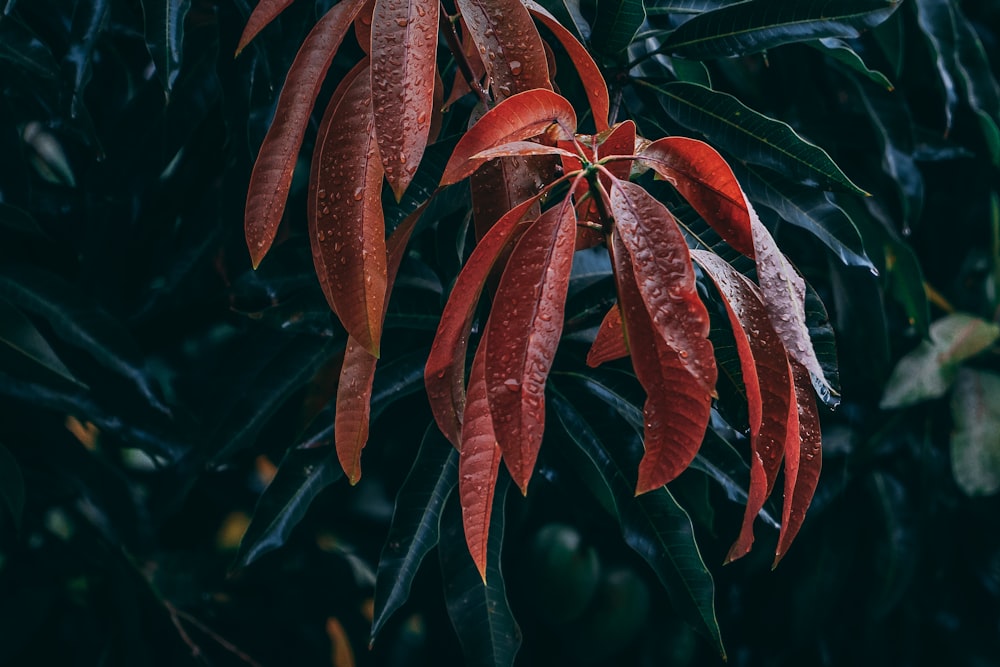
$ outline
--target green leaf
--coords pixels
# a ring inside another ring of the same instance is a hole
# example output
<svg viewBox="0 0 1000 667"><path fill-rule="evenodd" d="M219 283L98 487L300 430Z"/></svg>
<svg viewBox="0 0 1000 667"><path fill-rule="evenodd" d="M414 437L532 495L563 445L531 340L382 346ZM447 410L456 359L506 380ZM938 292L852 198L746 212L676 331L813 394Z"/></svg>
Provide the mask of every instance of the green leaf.
<svg viewBox="0 0 1000 667"><path fill-rule="evenodd" d="M594 24L598 28L591 33L591 47L598 52L609 55L616 55L626 49L644 21L646 16L642 0L597 0L597 13Z"/></svg>
<svg viewBox="0 0 1000 667"><path fill-rule="evenodd" d="M276 475L258 500L250 523L240 543L234 567L239 568L245 567L266 553L284 545L293 530L305 515L311 503L321 491L341 478L343 474L333 447L312 448L295 448L288 450L279 465Z"/></svg>
<svg viewBox="0 0 1000 667"><path fill-rule="evenodd" d="M951 455L952 469L956 483L969 496L991 495L1000 490L1000 376L994 373L962 368L956 378L951 404L954 427L951 438Z"/></svg>
<svg viewBox="0 0 1000 667"><path fill-rule="evenodd" d="M496 486L488 543L488 553L485 583L468 552L464 537L460 503L456 494L446 505L442 519L439 551L447 609L463 649L465 664L471 667L511 667L521 643L521 632L512 614L506 596L504 580L500 566L505 516L504 508L511 477L502 471Z"/></svg>
<svg viewBox="0 0 1000 667"><path fill-rule="evenodd" d="M80 387L85 387L63 363L52 349L49 344L25 315L17 307L0 297L0 359L4 360L4 368L9 371L26 366L24 374L31 375L41 369L43 377L55 375Z"/></svg>
<svg viewBox="0 0 1000 667"><path fill-rule="evenodd" d="M645 8L649 16L671 14L698 14L719 9L745 0L654 0Z"/></svg>
<svg viewBox="0 0 1000 667"><path fill-rule="evenodd" d="M885 75L878 71L870 69L864 62L859 54L848 44L839 38L821 38L814 42L809 42L809 46L818 50L847 68L864 76L878 85L890 91L894 90L894 86Z"/></svg>
<svg viewBox="0 0 1000 667"><path fill-rule="evenodd" d="M438 544L442 509L457 483L458 452L443 437L435 425L431 424L425 432L419 451L407 477L399 491L386 543L380 556L374 594L374 617L370 635L373 641L391 615L408 599L414 578L427 553Z"/></svg>
<svg viewBox="0 0 1000 667"><path fill-rule="evenodd" d="M635 483L626 477L625 470L636 470L639 461L631 460L623 467L621 457L626 457L622 447L609 448L600 440L586 417L557 391L552 391L550 396L553 410L571 440L593 462L615 500L624 539L650 566L666 589L677 611L685 620L710 638L724 658L725 653L714 609L714 582L698 550L689 516L665 487L634 497Z"/></svg>
<svg viewBox="0 0 1000 667"><path fill-rule="evenodd" d="M761 51L785 44L829 37L857 38L861 31L879 24L894 12L901 0L802 0L794 2L778 2L771 0L751 0L701 14L684 23L671 33L662 49L675 54L697 59L707 59L740 55Z"/></svg>
<svg viewBox="0 0 1000 667"><path fill-rule="evenodd" d="M827 189L837 189L867 195L844 174L825 151L804 139L785 123L757 113L731 95L717 92L696 84L677 82L655 88L667 113L678 123L705 136L711 143L743 161L771 168L798 182Z"/></svg>
<svg viewBox="0 0 1000 667"><path fill-rule="evenodd" d="M811 284L806 281L805 306L805 320L811 343L827 384L835 393L824 392L815 378L813 378L813 386L822 402L832 409L839 405L840 384L839 369L835 333L825 306L823 302Z"/></svg>
<svg viewBox="0 0 1000 667"><path fill-rule="evenodd" d="M966 314L954 313L935 321L930 327L930 341L925 340L899 361L887 383L880 405L883 409L903 407L944 395L957 377L959 364L990 347L1000 336L1000 326Z"/></svg>
<svg viewBox="0 0 1000 667"><path fill-rule="evenodd" d="M142 0L145 40L156 69L158 77L165 91L169 94L172 90L180 70L183 52L184 30L184 22L191 5L191 0Z"/></svg>
<svg viewBox="0 0 1000 667"><path fill-rule="evenodd" d="M0 444L0 497L14 521L16 530L20 531L25 503L25 491L23 475L16 460L6 447Z"/></svg>
<svg viewBox="0 0 1000 667"><path fill-rule="evenodd" d="M53 81L59 79L59 66L49 47L29 28L16 17L4 14L0 19L0 65L6 62L21 70L27 75Z"/></svg>

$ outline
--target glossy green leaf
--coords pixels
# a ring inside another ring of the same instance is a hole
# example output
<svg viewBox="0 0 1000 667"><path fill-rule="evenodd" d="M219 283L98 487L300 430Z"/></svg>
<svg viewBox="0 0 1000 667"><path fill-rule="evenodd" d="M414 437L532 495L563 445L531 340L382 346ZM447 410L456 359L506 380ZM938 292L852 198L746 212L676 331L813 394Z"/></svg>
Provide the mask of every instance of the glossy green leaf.
<svg viewBox="0 0 1000 667"><path fill-rule="evenodd" d="M457 483L458 452L443 439L435 426L431 425L426 430L415 460L397 496L392 520L386 542L379 559L374 596L374 617L370 634L373 641L391 615L405 603L418 570L427 554L438 544L442 509Z"/></svg>
<svg viewBox="0 0 1000 667"><path fill-rule="evenodd" d="M643 0L597 0L597 12L594 24L596 28L591 35L591 45L593 49L601 53L614 56L626 49L645 20L646 16Z"/></svg>
<svg viewBox="0 0 1000 667"><path fill-rule="evenodd" d="M814 42L810 42L809 46L813 47L847 68L858 73L887 90L892 91L894 87L887 77L879 71L870 69L855 50L846 42L838 38L822 38Z"/></svg>
<svg viewBox="0 0 1000 667"><path fill-rule="evenodd" d="M54 376L78 386L84 386L64 364L45 339L27 317L17 308L5 299L0 298L0 350L0 359L5 359L4 366L8 372L16 372L20 370L29 375L37 373L46 378Z"/></svg>
<svg viewBox="0 0 1000 667"><path fill-rule="evenodd" d="M330 447L288 449L278 467L277 473L258 500L250 523L241 541L234 566L240 568L247 566L268 552L283 546L295 528L305 515L312 501L325 489L343 476L335 451Z"/></svg>
<svg viewBox="0 0 1000 667"><path fill-rule="evenodd" d="M17 461L6 447L0 444L0 497L14 522L16 530L20 530L25 504L25 485L23 475Z"/></svg>
<svg viewBox="0 0 1000 667"><path fill-rule="evenodd" d="M969 369L963 369L958 372L953 391L951 405L954 426L951 437L951 456L952 470L956 483L969 496L993 495L1000 490L1000 376L992 372Z"/></svg>
<svg viewBox="0 0 1000 667"><path fill-rule="evenodd" d="M181 69L184 43L184 23L191 6L191 0L142 0L145 38L146 44L155 65L158 77L165 91L169 94L172 90Z"/></svg>
<svg viewBox="0 0 1000 667"><path fill-rule="evenodd" d="M689 58L704 59L742 55L761 51L785 44L821 38L838 37L851 38L858 37L861 31L876 26L890 16L899 5L901 0L834 0L787 2L775 2L771 0L749 0L698 15L684 23L671 33L662 46L664 50Z"/></svg>
<svg viewBox="0 0 1000 667"><path fill-rule="evenodd" d="M651 16L670 14L698 14L719 9L746 0L655 0L647 5L646 13Z"/></svg>
<svg viewBox="0 0 1000 667"><path fill-rule="evenodd" d="M787 124L755 112L731 95L717 92L696 84L677 82L657 88L664 108L673 119L685 127L700 133L716 146L743 161L772 168L799 182L828 189L839 189L863 195L867 194L852 182L822 149L802 138Z"/></svg>

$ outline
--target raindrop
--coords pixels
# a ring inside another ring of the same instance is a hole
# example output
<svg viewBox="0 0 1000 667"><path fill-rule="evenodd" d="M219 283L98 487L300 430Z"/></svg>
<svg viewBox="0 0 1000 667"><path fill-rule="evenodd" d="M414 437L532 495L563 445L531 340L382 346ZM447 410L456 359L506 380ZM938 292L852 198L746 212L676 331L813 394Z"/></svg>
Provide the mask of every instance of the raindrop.
<svg viewBox="0 0 1000 667"><path fill-rule="evenodd" d="M363 198L363 188L358 187L354 192L353 196L354 200L359 201Z"/></svg>
<svg viewBox="0 0 1000 667"><path fill-rule="evenodd" d="M416 10L419 16L424 17L426 12L423 7L419 5L417 5Z"/></svg>
<svg viewBox="0 0 1000 667"><path fill-rule="evenodd" d="M509 65L511 72L514 76L518 76L522 71L523 68L521 62L514 60L512 60Z"/></svg>
<svg viewBox="0 0 1000 667"><path fill-rule="evenodd" d="M422 112L420 112L417 117L417 120L416 118L418 124L422 125L426 122L427 118L427 117L426 113Z"/></svg>
<svg viewBox="0 0 1000 667"><path fill-rule="evenodd" d="M325 189L324 188L320 188L317 193L318 198L322 200L327 198L327 193Z"/></svg>
<svg viewBox="0 0 1000 667"><path fill-rule="evenodd" d="M521 384L516 378L510 378L504 381L504 386L509 390L513 392L519 392L521 389Z"/></svg>
<svg viewBox="0 0 1000 667"><path fill-rule="evenodd" d="M407 18L398 18L396 21L397 25L401 27L406 27L408 23L409 22Z"/></svg>

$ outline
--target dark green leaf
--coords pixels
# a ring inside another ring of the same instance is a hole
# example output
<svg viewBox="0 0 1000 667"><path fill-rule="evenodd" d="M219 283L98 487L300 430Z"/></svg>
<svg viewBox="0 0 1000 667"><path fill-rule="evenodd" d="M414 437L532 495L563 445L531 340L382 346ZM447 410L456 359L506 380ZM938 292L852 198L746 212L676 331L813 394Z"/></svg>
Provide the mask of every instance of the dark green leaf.
<svg viewBox="0 0 1000 667"><path fill-rule="evenodd" d="M24 480L19 466L16 460L6 447L0 444L0 497L14 521L16 530L20 530L25 501L25 493Z"/></svg>
<svg viewBox="0 0 1000 667"><path fill-rule="evenodd" d="M848 44L839 38L824 38L808 44L853 71L857 72L887 90L893 91L894 87L885 75L878 71L869 68L858 53Z"/></svg>
<svg viewBox="0 0 1000 667"><path fill-rule="evenodd" d="M305 515L311 503L321 491L341 478L343 474L334 449L330 447L296 448L288 450L279 465L276 475L258 500L250 523L241 541L234 566L242 569L266 553L284 545L293 530Z"/></svg>
<svg viewBox="0 0 1000 667"><path fill-rule="evenodd" d="M597 0L597 13L594 25L598 28L591 33L591 45L596 51L609 55L616 55L627 48L645 19L645 12L642 0Z"/></svg>
<svg viewBox="0 0 1000 667"><path fill-rule="evenodd" d="M550 13L565 27L573 32L575 37L582 43L589 41L591 34L591 27L581 13L579 0L539 0L538 3Z"/></svg>
<svg viewBox="0 0 1000 667"><path fill-rule="evenodd" d="M438 544L442 509L457 483L458 452L440 433L433 423L426 431L415 461L398 494L387 540L380 556L374 594L374 617L371 630L372 642L392 614L408 599L414 578L427 553Z"/></svg>
<svg viewBox="0 0 1000 667"><path fill-rule="evenodd" d="M40 370L43 381L52 374L79 386L83 386L63 363L31 322L20 310L4 299L0 297L0 359L5 360L4 366L10 372L29 377ZM16 372L24 367L23 373Z"/></svg>
<svg viewBox="0 0 1000 667"><path fill-rule="evenodd" d="M183 52L184 32L184 22L191 5L191 0L142 0L146 44L155 65L158 77L165 91L169 94L172 89L180 70Z"/></svg>
<svg viewBox="0 0 1000 667"><path fill-rule="evenodd" d="M675 75L679 81L702 85L711 89L711 79L708 70L704 64L696 60L691 60L680 57L673 57L671 62Z"/></svg>
<svg viewBox="0 0 1000 667"><path fill-rule="evenodd" d="M719 9L745 0L654 0L645 8L649 16L669 14L698 14Z"/></svg>
<svg viewBox="0 0 1000 667"><path fill-rule="evenodd" d="M805 318L811 342L824 375L827 384L835 393L824 391L822 383L813 378L813 385L822 401L830 408L835 408L840 402L840 386L839 367L835 335L833 327L824 304L810 283L806 282L805 311Z"/></svg>
<svg viewBox="0 0 1000 667"><path fill-rule="evenodd" d="M505 500L510 483L510 476L503 470L496 485L488 543L486 578L485 583L468 552L464 537L460 506L457 496L453 496L446 504L442 518L439 550L446 602L449 614L463 648L465 664L471 667L511 667L521 643L521 632L512 614L506 597L505 586L500 565L504 526Z"/></svg>
<svg viewBox="0 0 1000 667"><path fill-rule="evenodd" d="M785 44L829 37L857 38L862 30L876 26L890 16L899 5L900 0L800 0L793 2L778 0L750 0L698 15L680 26L668 37L663 46L666 51L686 57L704 59L742 55L761 51Z"/></svg>
<svg viewBox="0 0 1000 667"><path fill-rule="evenodd" d="M76 3L70 30L71 34L70 47L62 59L71 71L73 91L71 106L71 114L75 117L84 112L83 95L85 88L91 77L92 62L97 41L109 18L111 4L110 0L95 0L88 2Z"/></svg>
<svg viewBox="0 0 1000 667"><path fill-rule="evenodd" d="M755 112L731 95L717 92L696 84L679 82L656 88L665 110L678 123L705 136L712 143L743 161L772 168L796 181L826 189L840 189L860 194L867 194L852 182L822 149L802 138L787 124Z"/></svg>
<svg viewBox="0 0 1000 667"><path fill-rule="evenodd" d="M13 15L0 16L0 64L6 61L30 76L51 80L57 80L59 76L58 64L48 46L24 24Z"/></svg>
<svg viewBox="0 0 1000 667"><path fill-rule="evenodd" d="M10 232L40 240L46 240L51 241L51 239L32 217L31 215L19 208L6 204L0 203L0 226Z"/></svg>

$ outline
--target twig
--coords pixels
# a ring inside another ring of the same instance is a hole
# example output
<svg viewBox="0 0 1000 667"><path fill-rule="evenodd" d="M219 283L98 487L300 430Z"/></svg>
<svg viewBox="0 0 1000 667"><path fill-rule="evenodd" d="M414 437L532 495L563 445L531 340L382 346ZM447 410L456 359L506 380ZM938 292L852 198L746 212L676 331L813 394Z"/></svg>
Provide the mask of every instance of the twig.
<svg viewBox="0 0 1000 667"><path fill-rule="evenodd" d="M449 48L456 60L456 64L461 72L471 90L476 93L482 103L489 109L489 96L477 79L459 42L455 26L442 3L439 12L439 24Z"/></svg>
<svg viewBox="0 0 1000 667"><path fill-rule="evenodd" d="M169 613L182 638L191 649L194 656L198 656L202 653L200 647L191 640L189 636L182 627L181 620L191 624L218 644L251 667L263 667L237 647L193 616L176 607L171 603L165 600L163 602Z"/></svg>

